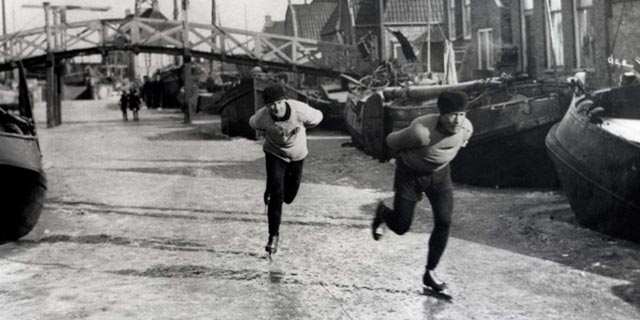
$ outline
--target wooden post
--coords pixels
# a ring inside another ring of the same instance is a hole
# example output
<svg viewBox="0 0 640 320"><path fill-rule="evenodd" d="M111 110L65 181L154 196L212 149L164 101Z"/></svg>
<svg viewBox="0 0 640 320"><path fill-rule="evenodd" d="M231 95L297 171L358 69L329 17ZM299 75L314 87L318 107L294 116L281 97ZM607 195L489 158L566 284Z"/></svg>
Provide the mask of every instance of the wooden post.
<svg viewBox="0 0 640 320"><path fill-rule="evenodd" d="M49 17L50 6L50 2L43 2L45 17L46 48L47 50L46 73L46 103L47 127L50 128L55 127L56 123L55 119L54 98L54 83L55 79L54 70L55 65L54 58L51 46L51 29Z"/></svg>
<svg viewBox="0 0 640 320"><path fill-rule="evenodd" d="M385 34L384 19L384 0L377 0L378 7L377 5L378 11L378 24L379 30L378 41L378 45L379 63L385 62L386 58Z"/></svg>
<svg viewBox="0 0 640 320"><path fill-rule="evenodd" d="M140 29L137 20L138 16L136 15L134 18L133 22L131 29L131 44L135 49L140 41ZM137 58L136 52L132 51L129 54L129 77L131 84L135 83L136 79L136 56ZM138 10L137 5L136 7L136 13Z"/></svg>
<svg viewBox="0 0 640 320"><path fill-rule="evenodd" d="M6 7L5 4L5 0L2 0L1 4L2 6L2 32L3 35L6 35L6 16L5 11ZM8 78L8 72L6 72L2 74L2 79L6 81ZM5 55L8 48L6 42L5 42L3 46L3 50L5 51Z"/></svg>
<svg viewBox="0 0 640 320"><path fill-rule="evenodd" d="M212 0L211 22L212 26L216 26L216 0ZM211 52L215 54L216 38L216 34L215 30L212 30L211 47ZM214 69L214 60L212 59L208 61L210 61L210 76L213 81Z"/></svg>
<svg viewBox="0 0 640 320"><path fill-rule="evenodd" d="M173 19L174 21L178 21L179 19L179 12L180 12L178 4L178 0L173 0L173 7L174 5L173 12ZM174 64L175 66L179 66L181 63L181 57L177 55L175 56L174 57ZM177 35L179 41L180 36L181 35Z"/></svg>
<svg viewBox="0 0 640 320"><path fill-rule="evenodd" d="M189 29L188 12L189 0L182 0L183 18L183 42L184 56L183 61L184 83L184 98L185 102L184 113L184 123L191 123L193 110L190 102L192 94L195 94L192 91L191 66L191 55L189 45Z"/></svg>
<svg viewBox="0 0 640 320"><path fill-rule="evenodd" d="M64 65L61 61L54 61L54 75L55 73L54 82L54 107L55 125L61 125L62 123L61 106L61 102L63 94L63 81L62 77L63 73Z"/></svg>
<svg viewBox="0 0 640 320"><path fill-rule="evenodd" d="M427 17L428 21L427 26L427 70L429 74L430 78L431 76L431 24L431 1L427 0Z"/></svg>
<svg viewBox="0 0 640 320"><path fill-rule="evenodd" d="M58 13L57 8L52 8L51 12L52 14L52 18L53 32L52 30L53 36L53 46L55 50L59 47L59 43L58 38L59 38L58 25L59 27L58 20Z"/></svg>

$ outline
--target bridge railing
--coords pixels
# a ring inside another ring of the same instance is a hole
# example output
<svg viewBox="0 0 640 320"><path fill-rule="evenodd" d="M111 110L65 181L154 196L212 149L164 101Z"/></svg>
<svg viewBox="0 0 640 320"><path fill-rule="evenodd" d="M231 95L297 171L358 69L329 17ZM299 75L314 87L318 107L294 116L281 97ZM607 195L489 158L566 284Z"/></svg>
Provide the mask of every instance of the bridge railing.
<svg viewBox="0 0 640 320"><path fill-rule="evenodd" d="M49 35L49 48L52 53L81 49L107 47L111 49L121 47L127 50L140 46L163 48L184 49L188 55L188 51L197 51L215 54L222 58L229 56L241 56L257 62L265 61L297 66L302 66L338 72L362 73L369 69L369 64L362 59L359 51L355 46L273 34L262 33L199 23L185 23L181 21L141 18L95 20L67 23L51 27ZM8 62L47 54L47 30L43 27L0 36L0 62Z"/></svg>

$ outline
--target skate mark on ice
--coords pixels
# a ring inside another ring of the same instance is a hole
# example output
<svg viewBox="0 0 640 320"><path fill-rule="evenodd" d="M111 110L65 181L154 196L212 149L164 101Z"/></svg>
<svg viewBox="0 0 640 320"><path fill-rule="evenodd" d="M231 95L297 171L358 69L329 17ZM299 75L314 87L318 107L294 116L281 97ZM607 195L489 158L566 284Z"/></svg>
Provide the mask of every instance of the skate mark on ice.
<svg viewBox="0 0 640 320"><path fill-rule="evenodd" d="M365 285L351 284L303 279L304 275L279 271L275 272L274 271L241 269L236 270L215 268L199 265L156 265L145 270L139 270L127 269L111 271L110 272L119 275L158 278L212 278L225 280L248 281L263 281L281 285L297 285L328 288L329 287L345 291L366 291L415 296L418 292L408 289L409 290L379 287Z"/></svg>
<svg viewBox="0 0 640 320"><path fill-rule="evenodd" d="M108 244L124 246L136 248L141 248L158 250L196 252L206 252L221 255L237 255L253 257L258 257L261 255L255 252L231 250L219 250L208 248L203 244L182 239L178 239L168 238L136 239L100 234L98 235L85 235L81 236L55 235L44 237L38 240L19 240L18 243L23 244L31 244L35 245L45 243L57 243L62 242L93 245L94 244Z"/></svg>
<svg viewBox="0 0 640 320"><path fill-rule="evenodd" d="M122 206L99 203L75 201L49 201L44 209L53 209L73 211L82 211L97 214L116 214L128 216L193 220L226 221L249 222L264 223L264 212L260 211L224 210L211 210L192 208L169 208L142 206ZM296 220L282 221L282 224L310 226L317 227L337 227L351 229L364 229L369 228L370 221L368 217L341 217L325 215L318 218L328 220L331 222L317 221L308 221ZM296 218L307 218L308 214L296 214L293 212L287 217ZM224 216L211 216L215 214Z"/></svg>

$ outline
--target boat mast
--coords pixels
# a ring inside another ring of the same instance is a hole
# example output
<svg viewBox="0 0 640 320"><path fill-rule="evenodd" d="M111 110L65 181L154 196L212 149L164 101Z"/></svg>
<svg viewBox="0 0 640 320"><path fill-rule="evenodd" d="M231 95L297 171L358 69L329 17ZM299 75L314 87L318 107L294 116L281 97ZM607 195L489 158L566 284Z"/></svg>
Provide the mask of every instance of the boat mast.
<svg viewBox="0 0 640 320"><path fill-rule="evenodd" d="M430 78L431 76L431 0L427 0L427 21L428 19L427 28L427 70Z"/></svg>
<svg viewBox="0 0 640 320"><path fill-rule="evenodd" d="M379 63L385 62L386 58L385 41L384 36L385 32L384 25L384 0L377 0L378 7L377 5L378 11L378 24L379 30L378 43Z"/></svg>
<svg viewBox="0 0 640 320"><path fill-rule="evenodd" d="M557 66L555 48L556 48L557 40L554 34L552 27L550 5L550 0L545 0L545 11L547 18L547 22L549 31L549 35L551 43L551 60L556 80L556 84L560 81L558 79Z"/></svg>

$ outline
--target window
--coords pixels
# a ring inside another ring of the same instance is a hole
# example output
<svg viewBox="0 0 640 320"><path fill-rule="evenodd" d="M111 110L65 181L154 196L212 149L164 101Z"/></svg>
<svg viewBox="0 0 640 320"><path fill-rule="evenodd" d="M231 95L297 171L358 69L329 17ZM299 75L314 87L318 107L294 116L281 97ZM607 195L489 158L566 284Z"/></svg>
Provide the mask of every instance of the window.
<svg viewBox="0 0 640 320"><path fill-rule="evenodd" d="M449 36L450 40L455 41L457 37L456 22L456 3L455 5L456 0L449 0L450 5L449 6L449 12L448 19L449 23L448 26Z"/></svg>
<svg viewBox="0 0 640 320"><path fill-rule="evenodd" d="M478 69L483 70L493 70L494 63L493 60L493 34L492 29L481 29L477 31L478 39Z"/></svg>
<svg viewBox="0 0 640 320"><path fill-rule="evenodd" d="M465 39L471 39L471 15L470 0L464 0L464 4L462 14L463 12L463 35Z"/></svg>
<svg viewBox="0 0 640 320"><path fill-rule="evenodd" d="M402 50L401 44L399 43L393 42L392 45L393 50L392 54L392 58L399 64L401 65L406 63L408 61L407 60Z"/></svg>
<svg viewBox="0 0 640 320"><path fill-rule="evenodd" d="M578 68L587 68L591 69L595 68L594 40L593 17L592 18L593 10L593 0L574 0L575 5L576 27L575 35L576 37L576 60Z"/></svg>
<svg viewBox="0 0 640 320"><path fill-rule="evenodd" d="M533 0L521 0L522 9L521 26L521 34L522 40L521 45L522 49L521 53L522 61L522 66L523 70L528 70L529 66L529 57L532 53L531 50L533 46L531 42L532 40L528 38L529 30L532 29L532 25L534 6Z"/></svg>
<svg viewBox="0 0 640 320"><path fill-rule="evenodd" d="M546 36L546 44L547 50L546 54L547 60L547 67L551 68L555 65L560 66L564 66L564 44L562 30L562 13L561 0L550 0L545 2L545 8L548 12L545 16L546 24L545 22Z"/></svg>

